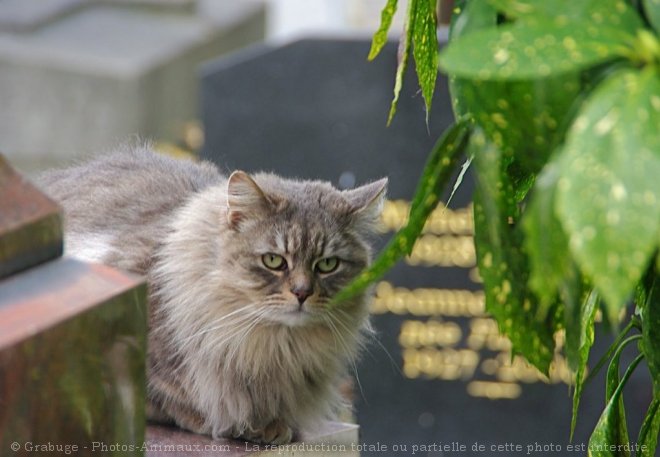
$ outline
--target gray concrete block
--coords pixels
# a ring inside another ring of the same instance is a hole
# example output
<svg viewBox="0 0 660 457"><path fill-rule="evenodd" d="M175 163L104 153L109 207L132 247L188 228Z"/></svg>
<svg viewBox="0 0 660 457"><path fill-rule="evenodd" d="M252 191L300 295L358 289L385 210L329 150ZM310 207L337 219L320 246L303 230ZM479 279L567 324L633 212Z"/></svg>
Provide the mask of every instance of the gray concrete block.
<svg viewBox="0 0 660 457"><path fill-rule="evenodd" d="M169 141L182 137L183 124L198 117L198 88L197 67L203 61L264 37L264 8L253 2L246 2L242 8L228 1L200 2L192 13L180 8L182 3L158 8L146 0L133 0L110 4L93 1L28 33L0 33L0 149L21 169L39 168L87 153L102 150L135 135ZM231 4L224 17L220 12L225 4Z"/></svg>

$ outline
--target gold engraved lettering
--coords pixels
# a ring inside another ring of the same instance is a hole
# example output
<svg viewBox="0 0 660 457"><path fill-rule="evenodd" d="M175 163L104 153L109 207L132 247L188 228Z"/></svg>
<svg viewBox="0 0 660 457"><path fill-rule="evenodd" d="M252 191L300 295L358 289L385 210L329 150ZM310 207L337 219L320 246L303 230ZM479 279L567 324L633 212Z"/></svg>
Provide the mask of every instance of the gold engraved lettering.
<svg viewBox="0 0 660 457"><path fill-rule="evenodd" d="M425 347L421 349L403 349L403 372L406 377L412 379L423 377L424 378L435 378L444 380L469 379L473 376L479 361L479 356L476 352L466 349L460 349L458 350L449 348L439 349Z"/></svg>
<svg viewBox="0 0 660 457"><path fill-rule="evenodd" d="M477 381L473 381L468 384L467 388L468 394L474 397L483 397L491 399L513 399L518 398L521 394L521 387L517 384L499 382Z"/></svg>
<svg viewBox="0 0 660 457"><path fill-rule="evenodd" d="M468 380L467 392L470 396L494 399L516 399L522 394L521 383L572 384L573 377L561 352L565 344L565 336L563 330L555 334L556 351L550 367L549 376L545 376L519 356L511 357L512 345L508 338L500 334L497 322L486 314L484 291L424 288L412 289L397 287L385 280L377 285L371 307L372 314L390 313L411 317L402 322L398 340L403 356L403 373L408 379ZM460 267L469 269L469 278L475 283L482 283L477 267L473 238L472 205L459 209L448 209L441 203L431 214L406 263L412 266ZM386 201L381 222L382 232L396 231L406 224L411 205L406 200ZM505 302L512 284L503 283L499 289L499 297ZM457 318L468 318L468 329L466 333ZM429 318L425 320L414 320L422 317Z"/></svg>
<svg viewBox="0 0 660 457"><path fill-rule="evenodd" d="M445 207L444 203L440 203L429 217L422 232L440 235L450 234L455 235L472 235L474 231L473 212L472 205L458 209L450 209ZM381 230L384 232L393 231L397 231L407 223L410 206L409 202L401 200L386 201L383 210L381 218Z"/></svg>
<svg viewBox="0 0 660 457"><path fill-rule="evenodd" d="M484 291L476 291L445 289L432 289L428 288L410 289L399 287L393 287L389 282L383 281L376 286L376 293L370 309L373 314L382 314L388 312L400 315L405 314L411 314L415 316L446 316L463 317L482 316L484 312Z"/></svg>
<svg viewBox="0 0 660 457"><path fill-rule="evenodd" d="M458 235L444 235L440 236L432 234L425 234L416 241L411 254L405 260L410 266L433 266L471 268L476 265L476 254L474 246L474 240L472 236Z"/></svg>
<svg viewBox="0 0 660 457"><path fill-rule="evenodd" d="M437 320L431 320L427 322L415 321L405 321L402 326L399 338L400 345L404 348L415 348L429 346L452 347L456 345L461 339L462 333L460 326L453 322L444 322Z"/></svg>
<svg viewBox="0 0 660 457"><path fill-rule="evenodd" d="M496 321L491 318L475 318L470 321L470 333L467 340L467 344L471 349L476 350L488 349L492 351L509 351L511 347L509 339L500 334Z"/></svg>

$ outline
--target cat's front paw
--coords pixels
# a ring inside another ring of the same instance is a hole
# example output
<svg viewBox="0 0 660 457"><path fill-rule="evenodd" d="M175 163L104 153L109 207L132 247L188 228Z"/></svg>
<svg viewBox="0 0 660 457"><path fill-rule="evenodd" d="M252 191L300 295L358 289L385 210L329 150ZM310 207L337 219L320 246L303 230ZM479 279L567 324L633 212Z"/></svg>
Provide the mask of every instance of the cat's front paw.
<svg viewBox="0 0 660 457"><path fill-rule="evenodd" d="M282 421L280 420L275 420L262 429L252 430L246 431L241 438L258 443L271 444L279 445L288 443L292 441L294 433L292 428Z"/></svg>

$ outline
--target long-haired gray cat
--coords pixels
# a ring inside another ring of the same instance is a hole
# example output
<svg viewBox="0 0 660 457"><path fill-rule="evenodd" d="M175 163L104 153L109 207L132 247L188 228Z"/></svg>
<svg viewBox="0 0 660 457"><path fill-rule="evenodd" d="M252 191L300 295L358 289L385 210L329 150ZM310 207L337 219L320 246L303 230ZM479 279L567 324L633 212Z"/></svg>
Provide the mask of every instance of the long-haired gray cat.
<svg viewBox="0 0 660 457"><path fill-rule="evenodd" d="M364 295L329 308L331 298L370 262L369 238L380 213L387 183L385 179L351 190L339 191L326 182L287 180L268 173L251 175L238 171L224 178L212 164L169 159L149 151L147 147L129 147L82 165L45 174L38 184L65 208L66 252L73 256L110 265L148 277L150 295L147 414L153 420L174 422L185 429L218 437L239 437L257 442L282 443L290 441L296 432L332 415L342 401L337 389L347 366L356 358L368 314Z"/></svg>

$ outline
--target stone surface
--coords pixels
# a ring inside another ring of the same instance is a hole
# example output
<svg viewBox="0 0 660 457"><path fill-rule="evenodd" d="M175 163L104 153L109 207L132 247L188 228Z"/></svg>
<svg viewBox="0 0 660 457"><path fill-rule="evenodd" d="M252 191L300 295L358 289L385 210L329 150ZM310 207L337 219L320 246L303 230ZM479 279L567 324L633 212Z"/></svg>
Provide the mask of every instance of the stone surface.
<svg viewBox="0 0 660 457"><path fill-rule="evenodd" d="M39 452L49 452L55 455L93 455L112 445L141 446L144 440L145 363L146 337L146 289L139 280L101 265L89 265L70 259L61 259L31 269L0 281L0 426L0 454L5 455L12 449L15 455L34 455ZM127 448L113 455L141 455L140 451ZM42 445L54 448L34 448Z"/></svg>
<svg viewBox="0 0 660 457"><path fill-rule="evenodd" d="M438 208L411 257L399 263L376 288L372 322L377 332L356 371L356 407L362 442L372 447L363 448L362 456L410 455L416 445L418 455L515 455L502 449L500 453L490 447L512 443L523 447L541 445L536 456L565 454L542 451L552 444L567 448L571 409L565 360L558 356L551 379L545 379L517 359L512 366L506 340L498 336L497 324L485 313L473 246L471 206L473 183L469 172L448 209ZM207 138L202 156L217 163L224 170L268 170L284 175L328 180L342 188L389 176L389 199L382 219L387 232L376 243L380 248L405 219L417 181L433 143L452 120L446 77L439 77L428 129L415 75L410 65L405 77L397 114L390 128L384 126L391 98L396 62L396 44L390 42L375 62L367 62L368 40L316 40L310 38L278 48L259 47L219 60L205 67L203 75L203 120ZM603 380L597 378L585 390L574 444L585 443L602 409ZM650 386L647 374L639 369L626 389L630 430L637 430L650 399ZM608 343L605 337L592 353L596 361ZM472 452L473 444L484 445L483 452Z"/></svg>
<svg viewBox="0 0 660 457"><path fill-rule="evenodd" d="M74 9L89 1L87 0L3 0L0 10L0 32L19 32L24 33L32 30L69 13Z"/></svg>
<svg viewBox="0 0 660 457"><path fill-rule="evenodd" d="M85 153L100 152L135 135L167 141L181 139L185 123L196 118L198 113L197 66L205 60L264 37L264 9L252 1L239 6L227 1L199 2L198 9L155 7L140 7L144 2L89 2L26 33L0 33L0 103L3 107L0 117L0 150L5 151L20 169L34 162L62 162ZM27 1L24 8L29 10L34 1Z"/></svg>
<svg viewBox="0 0 660 457"><path fill-rule="evenodd" d="M152 424L147 427L146 438L146 457L181 457L188 456L193 454L200 457L210 457L220 455L228 457L249 456L267 456L272 455L296 457L311 456L338 456L347 457L360 455L357 450L358 440L358 427L352 424L334 423L326 423L318 430L304 434L299 441L287 445L273 446L225 439L215 440L207 436L193 434L177 428Z"/></svg>
<svg viewBox="0 0 660 457"><path fill-rule="evenodd" d="M0 278L1 278L60 256L63 248L63 241L62 222L59 207L44 195L13 169L0 154Z"/></svg>

